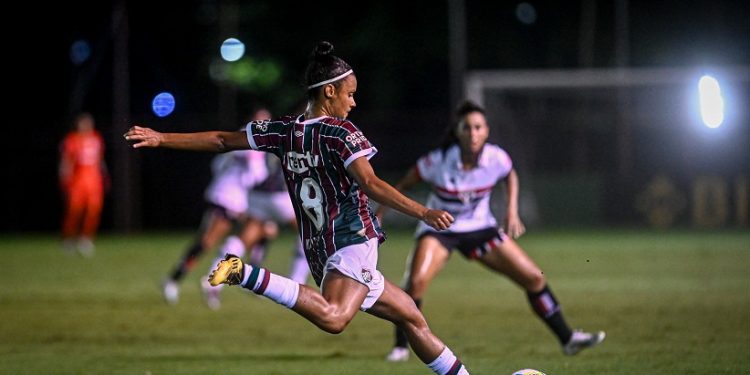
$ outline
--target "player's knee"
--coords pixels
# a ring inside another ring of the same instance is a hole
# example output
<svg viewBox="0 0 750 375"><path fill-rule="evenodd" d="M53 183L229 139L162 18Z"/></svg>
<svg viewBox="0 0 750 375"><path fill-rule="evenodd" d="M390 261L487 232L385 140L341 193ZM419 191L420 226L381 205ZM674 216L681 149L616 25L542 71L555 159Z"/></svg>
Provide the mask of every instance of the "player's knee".
<svg viewBox="0 0 750 375"><path fill-rule="evenodd" d="M399 321L393 322L397 325L402 326L408 326L414 329L421 329L427 327L427 323L425 317L415 304L410 304L410 306L402 311Z"/></svg>
<svg viewBox="0 0 750 375"><path fill-rule="evenodd" d="M530 291L537 291L542 289L546 283L546 280L542 271L538 270L534 272L527 276L526 285L526 289Z"/></svg>
<svg viewBox="0 0 750 375"><path fill-rule="evenodd" d="M331 308L326 310L323 317L322 316L318 325L321 329L328 333L335 334L339 334L343 332L353 318L353 314L347 314L343 312L339 311L334 308Z"/></svg>
<svg viewBox="0 0 750 375"><path fill-rule="evenodd" d="M396 325L402 330L409 333L414 334L418 334L421 332L425 332L429 331L429 327L423 315L417 309L416 313L405 316L403 320L396 322Z"/></svg>

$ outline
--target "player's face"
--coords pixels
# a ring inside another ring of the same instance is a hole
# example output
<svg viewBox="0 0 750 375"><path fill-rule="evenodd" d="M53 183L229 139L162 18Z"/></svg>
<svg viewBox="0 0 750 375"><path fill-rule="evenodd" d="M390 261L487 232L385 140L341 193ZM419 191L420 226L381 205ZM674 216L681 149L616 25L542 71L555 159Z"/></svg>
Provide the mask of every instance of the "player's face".
<svg viewBox="0 0 750 375"><path fill-rule="evenodd" d="M93 130L94 128L94 123L92 118L88 116L84 116L80 118L76 124L76 127L77 131L82 132L89 132Z"/></svg>
<svg viewBox="0 0 750 375"><path fill-rule="evenodd" d="M489 133L489 129L484 115L479 112L472 112L465 115L462 120L458 125L456 133L460 143L461 149L475 154L480 152L488 137Z"/></svg>
<svg viewBox="0 0 750 375"><path fill-rule="evenodd" d="M352 74L342 80L341 83L335 91L334 96L331 101L330 110L330 115L338 118L345 119L353 108L357 106L354 97L357 87L357 81L355 76Z"/></svg>

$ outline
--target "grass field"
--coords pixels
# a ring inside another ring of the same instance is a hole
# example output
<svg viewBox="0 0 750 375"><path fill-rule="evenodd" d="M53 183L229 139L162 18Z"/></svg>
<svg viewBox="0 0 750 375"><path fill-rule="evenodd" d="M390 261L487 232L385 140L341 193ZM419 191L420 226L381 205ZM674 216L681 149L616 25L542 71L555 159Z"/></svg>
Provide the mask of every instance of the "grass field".
<svg viewBox="0 0 750 375"><path fill-rule="evenodd" d="M53 235L0 236L0 374L426 374L430 372L414 357L407 363L390 364L382 360L392 342L391 325L361 313L342 335L328 335L282 307L234 288L225 291L221 311L211 311L203 305L198 286L199 275L208 267L208 258L184 282L180 304L171 308L162 302L159 284L191 237L189 233L105 236L99 238L96 257L86 259L62 253ZM510 374L513 370L530 367L552 374L750 374L750 231L656 233L628 231L530 233L519 242L544 269L572 327L607 330L608 338L601 346L572 358L564 356L552 335L531 312L523 293L508 281L456 256L434 283L425 299L424 311L434 331L445 340L475 374ZM400 281L404 260L412 244L409 232L395 232L380 251L380 268L390 280ZM266 265L277 272L286 273L292 240L288 234L275 243Z"/></svg>

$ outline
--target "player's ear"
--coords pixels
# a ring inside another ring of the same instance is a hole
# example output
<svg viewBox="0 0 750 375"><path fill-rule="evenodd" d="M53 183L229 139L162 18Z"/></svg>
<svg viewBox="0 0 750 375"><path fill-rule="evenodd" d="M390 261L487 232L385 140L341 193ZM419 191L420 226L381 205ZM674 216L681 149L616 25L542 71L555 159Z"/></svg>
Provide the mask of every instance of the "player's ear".
<svg viewBox="0 0 750 375"><path fill-rule="evenodd" d="M334 97L335 95L335 86L332 84L326 84L324 88L324 93L325 97L329 99Z"/></svg>

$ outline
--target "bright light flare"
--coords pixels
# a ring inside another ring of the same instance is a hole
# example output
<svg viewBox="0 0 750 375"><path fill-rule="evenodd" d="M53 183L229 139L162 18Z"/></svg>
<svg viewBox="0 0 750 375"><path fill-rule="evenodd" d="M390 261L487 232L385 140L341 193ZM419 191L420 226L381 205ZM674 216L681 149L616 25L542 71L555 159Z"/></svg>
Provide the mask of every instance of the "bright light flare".
<svg viewBox="0 0 750 375"><path fill-rule="evenodd" d="M715 78L708 75L705 75L700 78L698 85L700 102L700 110L703 123L710 128L717 128L724 122L724 112L725 106L719 83Z"/></svg>
<svg viewBox="0 0 750 375"><path fill-rule="evenodd" d="M175 108L175 98L171 93L167 92L162 92L156 95L152 101L152 111L159 117L165 117L172 113Z"/></svg>
<svg viewBox="0 0 750 375"><path fill-rule="evenodd" d="M245 45L239 40L235 38L230 38L225 40L222 44L220 48L220 53L222 57L225 61L231 62L239 60L244 55L245 51Z"/></svg>

